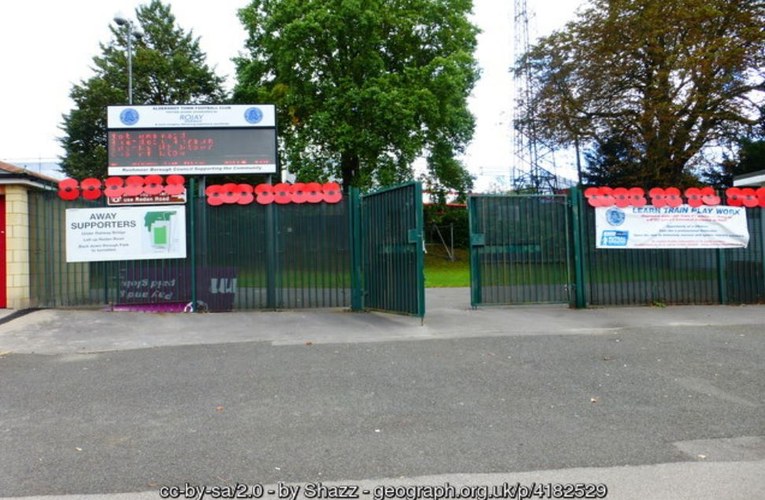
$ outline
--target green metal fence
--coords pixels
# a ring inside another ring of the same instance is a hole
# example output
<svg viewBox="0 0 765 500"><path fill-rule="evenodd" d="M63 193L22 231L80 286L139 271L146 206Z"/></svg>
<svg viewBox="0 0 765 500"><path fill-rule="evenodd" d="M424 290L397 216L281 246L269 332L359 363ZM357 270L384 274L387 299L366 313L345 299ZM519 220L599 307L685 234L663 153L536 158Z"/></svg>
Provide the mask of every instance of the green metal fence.
<svg viewBox="0 0 765 500"><path fill-rule="evenodd" d="M261 204L210 206L200 197L187 202L187 259L177 259L74 263L66 263L65 216L67 208L102 207L105 202L63 202L52 192L30 192L30 294L32 307L57 307L99 305L128 308L140 305L165 310L196 306L213 311L323 307L350 307L355 310L374 309L424 316L424 298L422 252L422 196L420 183L412 183L361 197L358 192L334 204Z"/></svg>
<svg viewBox="0 0 765 500"><path fill-rule="evenodd" d="M201 306L218 310L244 309L322 307L344 307L350 305L350 245L349 218L346 200L336 204L236 205L209 207L202 198L191 201L195 208L187 218L187 259L144 260L85 263L67 263L65 259L65 208L100 207L103 203L63 202L53 193L30 193L30 257L32 305L42 307L93 305L170 304L190 305L193 299L200 301Z"/></svg>
<svg viewBox="0 0 765 500"><path fill-rule="evenodd" d="M245 206L232 205L209 208L199 200L198 255L197 267L215 269L234 269L236 277L236 294L234 308L239 309L326 307L345 307L350 305L350 251L348 202L344 200L336 204L249 205Z"/></svg>
<svg viewBox="0 0 765 500"><path fill-rule="evenodd" d="M720 264L719 279L725 285L721 287L722 294L719 300L724 303L765 303L765 208L747 209L748 226L750 233L750 240L747 248L726 250L719 260Z"/></svg>
<svg viewBox="0 0 765 500"><path fill-rule="evenodd" d="M590 305L635 305L761 303L765 298L763 271L765 267L765 253L762 248L765 229L762 222L763 208L747 208L747 220L750 236L748 248L734 249L645 249L637 250L615 249L596 249L594 240L595 230L594 208L586 206L583 210L583 231L581 247L573 249L581 255L584 287L580 301ZM575 191L571 202L586 205L579 192Z"/></svg>
<svg viewBox="0 0 765 500"><path fill-rule="evenodd" d="M595 243L595 210L586 204L579 190L573 189L570 196L474 196L469 199L471 242L471 305L549 302L568 302L574 307L614 305L765 303L765 222L762 208L746 209L750 239L748 247L740 249L597 249Z"/></svg>

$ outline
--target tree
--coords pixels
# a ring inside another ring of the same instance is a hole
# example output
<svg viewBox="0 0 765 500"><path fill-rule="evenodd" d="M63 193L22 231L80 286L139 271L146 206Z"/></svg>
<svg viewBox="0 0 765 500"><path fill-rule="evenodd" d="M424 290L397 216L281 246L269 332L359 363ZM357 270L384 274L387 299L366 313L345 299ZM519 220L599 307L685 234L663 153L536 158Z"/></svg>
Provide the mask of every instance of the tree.
<svg viewBox="0 0 765 500"><path fill-rule="evenodd" d="M234 101L265 102L277 104L282 158L298 179L313 180L333 177L341 179L345 190L350 186L386 185L413 178L412 162L425 154L432 187L465 191L472 180L455 157L472 136L475 121L467 108L467 98L479 75L474 57L477 29L466 19L473 3L469 0L253 0L239 15L249 34L246 44L247 54L236 59L238 80L234 92Z"/></svg>
<svg viewBox="0 0 765 500"><path fill-rule="evenodd" d="M584 153L586 169L582 174L582 180L584 185L607 186L635 186L641 184L640 175L641 166L640 161L641 153L635 150L631 142L622 137L608 137L601 143L595 143L589 150Z"/></svg>
<svg viewBox="0 0 765 500"><path fill-rule="evenodd" d="M705 169L703 173L703 178L705 182L720 189L728 188L733 186L734 177L758 171L765 170L765 106L760 107L760 118L758 122L739 136L723 155L723 160L717 164Z"/></svg>
<svg viewBox="0 0 765 500"><path fill-rule="evenodd" d="M223 79L215 75L205 62L205 55L199 47L199 40L175 25L175 18L170 9L158 0L152 0L150 4L138 7L136 11L137 24L143 32L141 39L133 42L133 101L135 105L152 104L191 104L218 103L227 98L222 86ZM107 169L106 107L110 105L127 104L128 75L127 70L127 31L115 24L109 27L114 38L108 45L101 44L102 55L93 58L95 75L74 85L70 94L75 105L71 112L63 117L62 129L65 135L60 140L66 152L62 159L62 170L72 178L105 177Z"/></svg>
<svg viewBox="0 0 765 500"><path fill-rule="evenodd" d="M590 6L562 30L540 40L518 63L516 71L528 70L535 85L524 109L527 117L517 125L534 128L541 138L564 148L577 140L590 143L593 153L613 145L613 138L631 151L640 153L636 161L641 186L687 184L703 149L736 134L759 115L756 101L764 91L762 68L765 61L765 4L758 0L592 0Z"/></svg>

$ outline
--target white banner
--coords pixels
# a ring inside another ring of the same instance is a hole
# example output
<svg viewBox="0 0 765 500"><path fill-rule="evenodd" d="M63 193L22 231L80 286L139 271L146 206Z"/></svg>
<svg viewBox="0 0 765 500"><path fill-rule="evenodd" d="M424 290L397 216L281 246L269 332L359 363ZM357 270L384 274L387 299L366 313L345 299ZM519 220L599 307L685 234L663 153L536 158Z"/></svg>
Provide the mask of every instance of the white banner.
<svg viewBox="0 0 765 500"><path fill-rule="evenodd" d="M745 207L711 206L692 207L687 204L676 207L596 207L596 247L614 249L678 249L701 248L742 248L748 245L749 237Z"/></svg>
<svg viewBox="0 0 765 500"><path fill-rule="evenodd" d="M138 129L159 128L192 128L251 127L275 127L275 105L174 105L152 106L135 106L108 106L107 111L107 128L114 129L134 128Z"/></svg>
<svg viewBox="0 0 765 500"><path fill-rule="evenodd" d="M66 262L84 262L182 258L186 258L186 230L185 205L171 206L116 207L89 209L66 209Z"/></svg>

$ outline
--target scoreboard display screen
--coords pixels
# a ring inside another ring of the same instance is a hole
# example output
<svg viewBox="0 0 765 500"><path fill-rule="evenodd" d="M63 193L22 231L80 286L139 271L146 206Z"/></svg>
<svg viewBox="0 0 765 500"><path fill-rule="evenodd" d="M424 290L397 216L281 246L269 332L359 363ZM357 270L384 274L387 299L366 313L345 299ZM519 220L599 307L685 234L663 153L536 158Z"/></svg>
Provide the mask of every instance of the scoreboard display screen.
<svg viewBox="0 0 765 500"><path fill-rule="evenodd" d="M202 174L275 173L277 169L276 132L274 128L204 128L170 129L149 128L145 129L109 129L108 134L108 175L185 174Z"/></svg>

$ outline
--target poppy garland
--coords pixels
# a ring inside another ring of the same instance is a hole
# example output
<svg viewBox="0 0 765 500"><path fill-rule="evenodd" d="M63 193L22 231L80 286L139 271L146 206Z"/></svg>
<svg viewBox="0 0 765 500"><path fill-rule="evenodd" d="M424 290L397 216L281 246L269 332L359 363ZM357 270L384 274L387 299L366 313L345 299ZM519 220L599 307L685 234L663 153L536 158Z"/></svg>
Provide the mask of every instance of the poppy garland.
<svg viewBox="0 0 765 500"><path fill-rule="evenodd" d="M689 188L682 192L678 187L658 188L653 188L648 191L647 196L642 188L629 188L591 187L584 190L584 195L587 199L589 205L595 207L607 207L616 206L622 208L630 206L639 207L647 205L650 197L650 205L657 207L676 207L686 203L691 207L710 206L716 206L722 204L722 200L713 187ZM757 188L740 188L733 187L724 191L728 206L765 207L765 187Z"/></svg>
<svg viewBox="0 0 765 500"><path fill-rule="evenodd" d="M109 177L102 182L95 178L86 178L79 182L75 179L64 179L58 183L58 193L60 198L67 201L73 201L81 196L88 200L95 200L103 196L110 198L119 198L123 196L158 195L163 193L173 196L181 194L185 188L185 180L183 176L177 175L171 175L164 179L158 175L150 175L145 177L137 176L130 176L125 179L118 177Z"/></svg>
<svg viewBox="0 0 765 500"><path fill-rule="evenodd" d="M313 183L293 183L263 184L255 185L230 183L219 185L211 185L206 188L205 193L208 205L217 206L225 204L234 204L245 205L256 202L262 205L272 204L307 203L339 203L342 198L342 192L339 184L335 182L323 183L311 182Z"/></svg>

